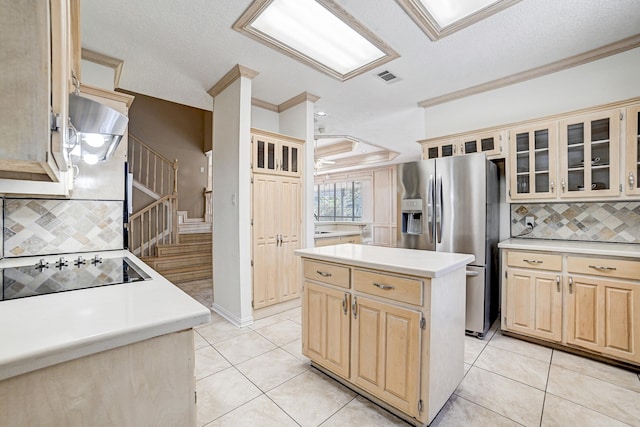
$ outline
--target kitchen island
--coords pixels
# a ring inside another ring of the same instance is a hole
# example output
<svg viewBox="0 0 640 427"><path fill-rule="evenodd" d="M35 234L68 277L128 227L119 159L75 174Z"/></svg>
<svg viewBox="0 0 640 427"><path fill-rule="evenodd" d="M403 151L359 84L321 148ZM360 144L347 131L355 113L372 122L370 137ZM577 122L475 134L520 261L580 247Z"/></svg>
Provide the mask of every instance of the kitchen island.
<svg viewBox="0 0 640 427"><path fill-rule="evenodd" d="M303 352L317 368L415 425L426 425L432 421L454 391L464 375L464 351L466 284L465 266L474 260L473 255L347 244L294 251L302 260L303 301L302 308L302 340Z"/></svg>
<svg viewBox="0 0 640 427"><path fill-rule="evenodd" d="M196 425L193 332L191 328L209 321L211 312L127 251L95 252L100 258L126 257L148 276L148 280L0 301L0 395L0 425ZM38 263L40 259L52 264L61 257L46 256L29 259L3 259L1 267L8 268L27 262Z"/></svg>

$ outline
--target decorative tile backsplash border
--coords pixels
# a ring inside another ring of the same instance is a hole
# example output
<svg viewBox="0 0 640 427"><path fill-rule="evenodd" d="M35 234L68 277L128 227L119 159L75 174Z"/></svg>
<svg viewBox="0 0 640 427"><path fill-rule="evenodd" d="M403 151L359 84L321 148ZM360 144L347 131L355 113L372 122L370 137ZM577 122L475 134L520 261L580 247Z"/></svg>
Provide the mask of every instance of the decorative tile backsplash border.
<svg viewBox="0 0 640 427"><path fill-rule="evenodd" d="M563 240L633 243L640 243L640 201L631 201L629 202L592 202L511 204L511 237ZM525 216L533 216L535 220L535 227L531 233L519 235L526 231L525 222Z"/></svg>
<svg viewBox="0 0 640 427"><path fill-rule="evenodd" d="M12 199L4 199L3 248L5 258L14 257L121 249L123 248L123 201L76 200Z"/></svg>

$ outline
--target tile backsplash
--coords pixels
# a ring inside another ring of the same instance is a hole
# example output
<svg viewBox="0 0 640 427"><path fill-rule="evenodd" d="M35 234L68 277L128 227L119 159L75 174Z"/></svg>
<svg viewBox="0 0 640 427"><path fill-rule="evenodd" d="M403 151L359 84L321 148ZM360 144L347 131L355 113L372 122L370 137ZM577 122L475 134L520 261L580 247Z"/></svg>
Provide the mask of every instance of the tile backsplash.
<svg viewBox="0 0 640 427"><path fill-rule="evenodd" d="M77 200L15 199L4 199L3 216L3 249L4 257L30 256L119 249L123 248L123 201Z"/></svg>
<svg viewBox="0 0 640 427"><path fill-rule="evenodd" d="M629 201L627 202L592 202L511 204L511 237L534 238L564 240L633 243L640 243L640 201ZM533 216L535 220L535 227L531 233L519 235L526 231L525 222L525 216Z"/></svg>

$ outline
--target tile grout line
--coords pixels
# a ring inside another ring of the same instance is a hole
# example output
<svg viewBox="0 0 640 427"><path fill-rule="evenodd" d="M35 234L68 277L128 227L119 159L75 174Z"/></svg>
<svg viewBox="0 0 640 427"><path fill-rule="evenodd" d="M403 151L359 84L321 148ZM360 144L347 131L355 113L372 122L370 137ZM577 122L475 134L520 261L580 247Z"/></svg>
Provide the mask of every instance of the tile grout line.
<svg viewBox="0 0 640 427"><path fill-rule="evenodd" d="M551 355L547 372L547 377L544 390L544 393L542 405L542 410L540 416L540 424L539 422L540 427L542 427L542 423L544 418L544 414L546 402L548 385L549 385L551 367L553 363L553 356L554 358L555 349L551 349Z"/></svg>
<svg viewBox="0 0 640 427"><path fill-rule="evenodd" d="M499 413L492 409L479 404L469 399L454 393L454 395L458 398L466 401L472 404L487 410L498 416L509 420L519 425L524 426L521 423L509 417Z"/></svg>
<svg viewBox="0 0 640 427"><path fill-rule="evenodd" d="M582 404L569 399L568 398L564 396L560 396L550 392L545 393L551 395L552 395L557 398L560 399L564 400L573 404L580 407L599 414L607 418L609 418L619 422L626 425L630 425L625 421L621 420L613 416L603 413L598 410L589 407Z"/></svg>

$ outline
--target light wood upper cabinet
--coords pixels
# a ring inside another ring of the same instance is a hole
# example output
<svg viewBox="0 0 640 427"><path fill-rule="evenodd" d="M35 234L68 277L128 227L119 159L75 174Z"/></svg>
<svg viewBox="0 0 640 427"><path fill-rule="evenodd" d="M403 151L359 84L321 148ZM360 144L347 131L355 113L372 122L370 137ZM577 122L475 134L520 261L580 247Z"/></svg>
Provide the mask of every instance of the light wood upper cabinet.
<svg viewBox="0 0 640 427"><path fill-rule="evenodd" d="M303 141L285 136L254 129L252 132L252 168L254 172L267 173L271 173L286 176L300 176L302 168L302 153Z"/></svg>
<svg viewBox="0 0 640 427"><path fill-rule="evenodd" d="M492 131L476 134L475 134L460 138L459 143L461 154L471 154L480 152L484 152L489 158L494 157L499 157L503 153L502 138L502 132L498 131Z"/></svg>
<svg viewBox="0 0 640 427"><path fill-rule="evenodd" d="M3 113L0 122L0 131L3 136L0 146L0 178L16 180L59 182L65 178L60 174L68 169L69 159L65 145L67 130L69 82L71 74L70 63L70 9L68 0L33 1L7 2L0 17L0 36L2 40L0 68L0 108Z"/></svg>
<svg viewBox="0 0 640 427"><path fill-rule="evenodd" d="M512 129L509 133L510 171L509 183L510 199L517 200L548 198L555 198L557 189L556 168L556 159L557 147L556 143L557 127L555 122L545 122Z"/></svg>
<svg viewBox="0 0 640 427"><path fill-rule="evenodd" d="M640 185L638 181L640 181L640 104L626 109L626 143L623 150L626 157L626 168L623 174L623 186L627 195L634 196L640 195Z"/></svg>
<svg viewBox="0 0 640 427"><path fill-rule="evenodd" d="M420 357L420 312L357 296L353 303L352 375L352 381L363 389L411 415L417 415L419 387Z"/></svg>
<svg viewBox="0 0 640 427"><path fill-rule="evenodd" d="M449 139L447 140L440 140L431 142L427 142L423 143L423 159L429 159L454 156L462 154L462 150L459 146L459 139Z"/></svg>
<svg viewBox="0 0 640 427"><path fill-rule="evenodd" d="M469 133L465 134L460 134L453 137L441 138L436 138L419 141L422 146L422 159L429 159L469 154L484 152L490 158L504 157L503 134L502 130L492 130L490 131Z"/></svg>
<svg viewBox="0 0 640 427"><path fill-rule="evenodd" d="M560 137L560 186L562 198L574 197L579 198L591 197L614 196L619 195L619 160L620 122L621 112L617 109L573 117L560 121L559 129Z"/></svg>

